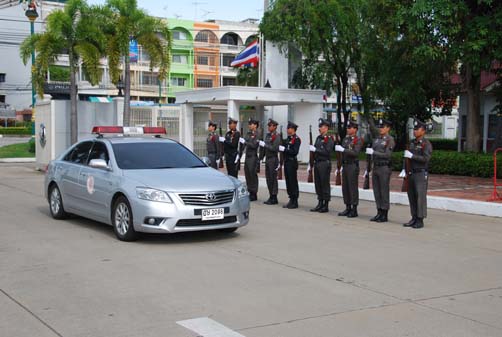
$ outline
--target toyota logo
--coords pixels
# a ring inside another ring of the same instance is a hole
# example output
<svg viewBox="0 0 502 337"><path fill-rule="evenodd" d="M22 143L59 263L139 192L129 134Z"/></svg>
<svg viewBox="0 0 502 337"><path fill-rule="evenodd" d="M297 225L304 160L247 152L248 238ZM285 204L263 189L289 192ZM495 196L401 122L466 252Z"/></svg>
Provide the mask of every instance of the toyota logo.
<svg viewBox="0 0 502 337"><path fill-rule="evenodd" d="M216 199L216 195L213 193L207 193L206 195L206 199L209 201L214 201Z"/></svg>

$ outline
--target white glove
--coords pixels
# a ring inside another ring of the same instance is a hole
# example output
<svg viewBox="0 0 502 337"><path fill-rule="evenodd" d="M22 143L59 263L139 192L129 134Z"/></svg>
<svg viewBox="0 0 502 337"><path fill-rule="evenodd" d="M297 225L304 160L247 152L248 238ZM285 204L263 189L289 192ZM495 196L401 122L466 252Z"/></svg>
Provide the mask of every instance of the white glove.
<svg viewBox="0 0 502 337"><path fill-rule="evenodd" d="M234 164L238 163L239 159L240 159L240 155L238 154L236 157L235 162L234 160Z"/></svg>
<svg viewBox="0 0 502 337"><path fill-rule="evenodd" d="M364 179L367 175L368 177L368 172L366 169L363 175Z"/></svg>
<svg viewBox="0 0 502 337"><path fill-rule="evenodd" d="M309 173L311 171L311 167L312 166L308 165L307 170Z"/></svg>
<svg viewBox="0 0 502 337"><path fill-rule="evenodd" d="M406 150L405 149L404 156L406 158L407 158L411 159L413 156L413 155L410 151Z"/></svg>
<svg viewBox="0 0 502 337"><path fill-rule="evenodd" d="M336 169L335 171L335 175L337 175L341 173L341 170Z"/></svg>
<svg viewBox="0 0 502 337"><path fill-rule="evenodd" d="M366 150L366 154L371 155L373 155L374 154L374 150L371 148L367 148Z"/></svg>
<svg viewBox="0 0 502 337"><path fill-rule="evenodd" d="M220 136L219 138L219 142L225 142L225 137Z"/></svg>
<svg viewBox="0 0 502 337"><path fill-rule="evenodd" d="M279 151L282 152L284 152L285 148L284 146L280 145L279 147Z"/></svg>
<svg viewBox="0 0 502 337"><path fill-rule="evenodd" d="M262 147L266 146L265 145L265 142L260 140L259 142L259 146Z"/></svg>
<svg viewBox="0 0 502 337"><path fill-rule="evenodd" d="M217 166L219 166L220 160L221 159L217 159L216 162Z"/></svg>
<svg viewBox="0 0 502 337"><path fill-rule="evenodd" d="M345 150L345 148L344 147L340 145L336 145L335 147L335 151L340 152L344 152Z"/></svg>
<svg viewBox="0 0 502 337"><path fill-rule="evenodd" d="M239 141L241 144L245 144L246 142L246 140L245 139L241 137L240 139L239 137Z"/></svg>
<svg viewBox="0 0 502 337"><path fill-rule="evenodd" d="M275 170L276 171L278 171L280 168L280 166L281 168L280 163Z"/></svg>
<svg viewBox="0 0 502 337"><path fill-rule="evenodd" d="M309 146L310 152L316 152L316 147L314 145L311 145Z"/></svg>
<svg viewBox="0 0 502 337"><path fill-rule="evenodd" d="M406 172L404 169L400 172L399 177L401 178L405 178L406 176Z"/></svg>

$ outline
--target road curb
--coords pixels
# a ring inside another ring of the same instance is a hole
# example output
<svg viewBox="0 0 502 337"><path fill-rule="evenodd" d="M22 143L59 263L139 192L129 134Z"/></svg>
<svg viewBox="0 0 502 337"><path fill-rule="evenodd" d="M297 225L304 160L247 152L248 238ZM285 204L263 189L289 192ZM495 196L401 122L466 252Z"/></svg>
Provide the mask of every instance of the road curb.
<svg viewBox="0 0 502 337"><path fill-rule="evenodd" d="M36 158L0 158L0 163L32 163L36 162Z"/></svg>
<svg viewBox="0 0 502 337"><path fill-rule="evenodd" d="M502 217L502 205L499 203L486 202L471 200L452 198L433 196L427 196L428 209L434 209L445 210L455 212L476 215L481 215L493 217ZM393 204L409 206L407 194L400 192L390 192L390 202ZM299 182L299 191L305 193L315 194L315 188L313 183ZM360 200L370 201L374 201L373 190L366 190L359 188L359 196ZM336 197L342 197L342 191L341 186L332 186L331 191L331 196ZM262 188L267 188L266 183L266 179L259 177L259 186ZM281 180L277 182L280 190L286 190L285 180ZM239 176L240 181L245 181L245 176Z"/></svg>

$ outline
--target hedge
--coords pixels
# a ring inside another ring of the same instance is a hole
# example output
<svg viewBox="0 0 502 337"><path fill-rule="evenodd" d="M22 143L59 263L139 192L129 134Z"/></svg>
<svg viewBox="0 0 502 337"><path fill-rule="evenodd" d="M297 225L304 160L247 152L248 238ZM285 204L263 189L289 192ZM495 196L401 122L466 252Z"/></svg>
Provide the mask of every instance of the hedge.
<svg viewBox="0 0 502 337"><path fill-rule="evenodd" d="M442 174L491 178L493 177L493 155L491 154L463 153L448 151L434 150L429 166L429 172L435 174ZM392 156L392 162L393 170L400 171L403 165L403 151L398 152L394 152ZM502 153L498 157L498 178L502 178Z"/></svg>
<svg viewBox="0 0 502 337"><path fill-rule="evenodd" d="M36 149L36 145L35 138L30 138L29 142L28 143L28 147L29 145L28 151L31 153L35 153Z"/></svg>
<svg viewBox="0 0 502 337"><path fill-rule="evenodd" d="M0 127L0 134L7 135L31 135L32 133L32 128L30 127Z"/></svg>
<svg viewBox="0 0 502 337"><path fill-rule="evenodd" d="M456 139L434 139L429 138L434 150L458 151L458 140Z"/></svg>

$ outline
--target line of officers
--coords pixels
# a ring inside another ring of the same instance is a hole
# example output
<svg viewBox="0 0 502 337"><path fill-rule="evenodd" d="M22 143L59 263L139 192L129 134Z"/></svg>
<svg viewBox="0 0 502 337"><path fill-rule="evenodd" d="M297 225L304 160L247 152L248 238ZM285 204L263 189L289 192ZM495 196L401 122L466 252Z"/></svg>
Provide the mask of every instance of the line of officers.
<svg viewBox="0 0 502 337"><path fill-rule="evenodd" d="M261 161L265 160L265 173L269 197L263 204L270 205L278 204L278 175L283 166L289 202L282 208L293 209L298 208L299 191L297 174L298 168L297 156L302 142L296 133L299 126L292 122L287 123L287 139L282 140L282 133L277 132L278 123L272 119L268 120L268 133L261 140L258 134L259 121L250 117L248 124L248 131L243 137L237 129L237 121L230 118L228 122L228 131L224 136L216 134L217 124L209 120L208 128L207 149L212 168L217 169L223 153L228 174L237 178L241 158L245 152L244 172L251 201L257 201L258 183L258 176ZM353 218L358 216L357 208L359 201L359 154L364 148L364 140L357 136L358 124L353 121L348 121L346 137L337 145L334 136L327 135L332 122L321 118L319 122L319 134L309 149L313 156L313 167L309 164L308 171L313 170L314 182L318 203L310 212L328 213L331 196L331 178L332 166L331 155L334 151L339 153L337 157L342 163L336 173L341 174L343 199L346 209L337 215ZM414 137L404 154L404 161L410 164L404 166L399 176L408 180L408 196L411 214L411 220L402 226L422 229L427 213L428 164L432 154L432 145L425 137L427 124L419 120L414 120ZM385 119L379 119L377 125L380 134L365 151L367 156L371 159L373 168L371 174L374 196L376 202L377 214L369 221L387 222L390 205L391 156L396 143L390 133L392 122Z"/></svg>

